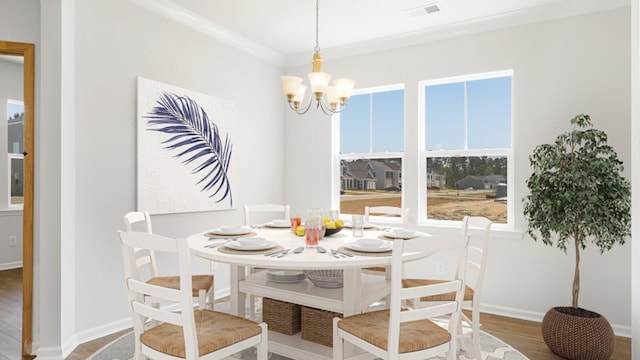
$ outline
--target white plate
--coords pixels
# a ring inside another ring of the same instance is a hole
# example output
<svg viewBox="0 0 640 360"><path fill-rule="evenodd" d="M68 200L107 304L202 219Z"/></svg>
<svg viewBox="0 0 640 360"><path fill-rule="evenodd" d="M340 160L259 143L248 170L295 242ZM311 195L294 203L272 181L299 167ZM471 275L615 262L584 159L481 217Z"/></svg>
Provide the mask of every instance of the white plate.
<svg viewBox="0 0 640 360"><path fill-rule="evenodd" d="M357 241L352 241L354 242L349 242L344 244L345 247L352 250L363 252L383 252L387 251L392 250L393 246L390 242L385 241L385 244L379 247L364 247L358 244Z"/></svg>
<svg viewBox="0 0 640 360"><path fill-rule="evenodd" d="M268 280L280 283L292 283L299 282L305 279L306 277L302 271L294 270L272 270L270 269L266 271Z"/></svg>
<svg viewBox="0 0 640 360"><path fill-rule="evenodd" d="M249 246L243 245L239 243L236 241L232 241L228 243L227 243L223 246L236 250L264 250L272 248L276 246L277 244L276 242L267 240L266 243L258 245L253 246Z"/></svg>
<svg viewBox="0 0 640 360"><path fill-rule="evenodd" d="M286 223L275 223L272 221L265 223L264 226L274 228L289 228L291 227L290 223L284 224Z"/></svg>
<svg viewBox="0 0 640 360"><path fill-rule="evenodd" d="M399 239L412 239L420 236L421 235L416 232L410 233L398 233L391 231L387 231L383 232L383 235L390 238Z"/></svg>
<svg viewBox="0 0 640 360"><path fill-rule="evenodd" d="M250 233L251 233L252 229L245 227L238 229L224 229L218 228L211 230L211 234L212 233L216 235L231 235L229 236L238 235L244 235Z"/></svg>
<svg viewBox="0 0 640 360"><path fill-rule="evenodd" d="M365 223L363 227L364 229L368 229L375 228L376 226L375 224L369 223ZM344 225L345 228L352 228L352 223L348 222L345 222Z"/></svg>

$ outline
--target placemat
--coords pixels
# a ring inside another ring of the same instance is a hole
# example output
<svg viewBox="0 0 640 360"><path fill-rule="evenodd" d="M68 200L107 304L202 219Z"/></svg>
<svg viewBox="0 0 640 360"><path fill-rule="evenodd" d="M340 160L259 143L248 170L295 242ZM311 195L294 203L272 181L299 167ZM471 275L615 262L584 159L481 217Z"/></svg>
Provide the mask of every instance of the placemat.
<svg viewBox="0 0 640 360"><path fill-rule="evenodd" d="M279 252L284 249L282 245L277 245L274 247L269 249L261 250L238 250L229 248L225 246L219 246L218 249L219 252L242 255L252 255L267 254L271 254Z"/></svg>
<svg viewBox="0 0 640 360"><path fill-rule="evenodd" d="M373 256L378 257L391 256L392 252L391 250L383 252L364 252L352 250L343 246L339 248L338 247L338 251L347 254L362 256Z"/></svg>
<svg viewBox="0 0 640 360"><path fill-rule="evenodd" d="M246 234L238 235L226 235L216 234L212 232L208 232L203 235L213 239L234 239L246 237L256 236L258 234L255 232L251 232Z"/></svg>

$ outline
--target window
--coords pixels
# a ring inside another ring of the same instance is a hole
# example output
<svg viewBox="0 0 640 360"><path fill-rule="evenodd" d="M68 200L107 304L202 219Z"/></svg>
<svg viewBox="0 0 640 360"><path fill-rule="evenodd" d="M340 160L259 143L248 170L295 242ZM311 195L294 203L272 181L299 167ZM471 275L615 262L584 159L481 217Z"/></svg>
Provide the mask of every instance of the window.
<svg viewBox="0 0 640 360"><path fill-rule="evenodd" d="M428 221L459 221L466 215L485 216L497 224L511 224L513 193L508 181L513 172L511 138L512 110L512 70L493 73L420 82L421 108L424 130L424 165L422 186L426 195L419 198L426 200L424 215Z"/></svg>
<svg viewBox="0 0 640 360"><path fill-rule="evenodd" d="M24 155L22 154L24 150L23 134L24 124L24 105L22 101L12 100L7 100L7 118L8 170L9 192L9 199L8 203L10 207L15 206L20 206L24 203L23 186L23 171Z"/></svg>
<svg viewBox="0 0 640 360"><path fill-rule="evenodd" d="M344 214L364 214L364 207L384 205L402 207L402 162L404 147L404 90L402 86L388 86L372 89L367 89L356 91L340 115L339 145L340 163L340 211Z"/></svg>

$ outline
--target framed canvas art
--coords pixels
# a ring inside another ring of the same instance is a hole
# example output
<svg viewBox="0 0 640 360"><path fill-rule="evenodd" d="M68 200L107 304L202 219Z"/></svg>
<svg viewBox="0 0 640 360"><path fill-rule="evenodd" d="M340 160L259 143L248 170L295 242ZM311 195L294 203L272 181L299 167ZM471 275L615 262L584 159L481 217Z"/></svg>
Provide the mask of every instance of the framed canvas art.
<svg viewBox="0 0 640 360"><path fill-rule="evenodd" d="M229 101L170 85L139 77L138 81L137 118L137 201L139 210L145 210L153 214L161 214L229 209L233 208L234 185L233 128L237 121L238 113L236 105Z"/></svg>

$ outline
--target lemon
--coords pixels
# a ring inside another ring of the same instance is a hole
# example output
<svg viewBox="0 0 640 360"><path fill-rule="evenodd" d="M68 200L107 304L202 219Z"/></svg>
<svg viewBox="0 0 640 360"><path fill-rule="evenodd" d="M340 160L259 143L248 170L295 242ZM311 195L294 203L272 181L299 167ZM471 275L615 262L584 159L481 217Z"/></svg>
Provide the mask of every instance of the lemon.
<svg viewBox="0 0 640 360"><path fill-rule="evenodd" d="M336 229L336 225L334 221L327 221L329 222L325 222L325 228L328 229Z"/></svg>
<svg viewBox="0 0 640 360"><path fill-rule="evenodd" d="M301 226L297 226L295 229L295 234L298 236L304 236L305 234L305 227Z"/></svg>
<svg viewBox="0 0 640 360"><path fill-rule="evenodd" d="M323 221L326 223L330 221L332 220L328 217L326 216L323 216Z"/></svg>
<svg viewBox="0 0 640 360"><path fill-rule="evenodd" d="M342 219L336 219L334 223L335 223L335 227L338 228L342 228L344 227L344 223Z"/></svg>

